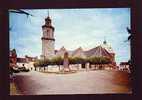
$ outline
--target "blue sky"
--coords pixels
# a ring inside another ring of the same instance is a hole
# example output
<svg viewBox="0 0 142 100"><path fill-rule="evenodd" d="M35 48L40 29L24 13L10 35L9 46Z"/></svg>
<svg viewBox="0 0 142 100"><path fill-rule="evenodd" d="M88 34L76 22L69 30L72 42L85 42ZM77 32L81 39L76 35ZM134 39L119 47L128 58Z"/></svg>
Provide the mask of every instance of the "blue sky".
<svg viewBox="0 0 142 100"><path fill-rule="evenodd" d="M73 50L81 46L84 50L87 50L95 47L101 44L106 39L108 44L111 45L113 49L116 54L116 59L117 63L129 60L130 56L130 43L128 42L123 42L126 41L129 35L127 32L126 27L130 27L130 9L128 8L95 8L93 9L49 9L51 20L52 18L52 23L55 28L55 33L54 31L55 39L55 49L59 49L63 46L69 50ZM44 21L48 14L48 10L47 9L43 9L29 10L28 9L24 10L35 16L31 17L33 16L26 17L28 16L22 14L9 13L9 27L11 27L10 34L10 49L11 49L15 48L19 57L24 57L25 55L34 56L38 56L38 58L41 54L41 49L42 47L41 42L42 32L42 28L41 26L45 23Z"/></svg>

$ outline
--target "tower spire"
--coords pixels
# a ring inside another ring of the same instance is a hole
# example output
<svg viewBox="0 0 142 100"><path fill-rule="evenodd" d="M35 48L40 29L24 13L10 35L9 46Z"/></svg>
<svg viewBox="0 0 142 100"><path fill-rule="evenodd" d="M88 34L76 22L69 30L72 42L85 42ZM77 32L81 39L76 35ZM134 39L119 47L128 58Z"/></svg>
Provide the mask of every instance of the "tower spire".
<svg viewBox="0 0 142 100"><path fill-rule="evenodd" d="M48 11L48 18L49 16L49 9Z"/></svg>
<svg viewBox="0 0 142 100"><path fill-rule="evenodd" d="M106 41L106 37L104 37L103 45L104 44L108 43Z"/></svg>
<svg viewBox="0 0 142 100"><path fill-rule="evenodd" d="M49 15L49 8L47 11L47 16L45 20L45 24L48 26L52 26L51 23L52 21Z"/></svg>
<svg viewBox="0 0 142 100"><path fill-rule="evenodd" d="M44 59L45 58L50 58L54 57L55 51L55 47L54 46L55 42L54 35L54 27L52 25L52 21L49 15L49 10L46 10L46 14L45 23L42 27L43 33L43 35L41 39L42 41L42 53L41 57Z"/></svg>

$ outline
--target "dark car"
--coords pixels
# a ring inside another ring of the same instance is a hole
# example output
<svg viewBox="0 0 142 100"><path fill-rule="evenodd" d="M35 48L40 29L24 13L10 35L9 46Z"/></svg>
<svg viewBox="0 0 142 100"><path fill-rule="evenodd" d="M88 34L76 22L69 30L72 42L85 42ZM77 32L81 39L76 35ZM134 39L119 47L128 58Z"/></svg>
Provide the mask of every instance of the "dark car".
<svg viewBox="0 0 142 100"><path fill-rule="evenodd" d="M29 72L30 70L25 67L19 67L19 69L18 67L19 71L24 72Z"/></svg>
<svg viewBox="0 0 142 100"><path fill-rule="evenodd" d="M19 73L21 71L16 67L11 67L10 69L10 73Z"/></svg>

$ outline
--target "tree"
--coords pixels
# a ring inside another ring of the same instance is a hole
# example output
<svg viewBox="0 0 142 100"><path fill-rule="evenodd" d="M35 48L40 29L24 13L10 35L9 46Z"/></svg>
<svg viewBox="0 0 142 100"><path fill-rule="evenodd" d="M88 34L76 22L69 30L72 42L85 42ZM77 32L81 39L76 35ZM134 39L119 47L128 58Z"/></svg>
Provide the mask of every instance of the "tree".
<svg viewBox="0 0 142 100"><path fill-rule="evenodd" d="M34 66L36 72L36 68L39 66L38 61L35 61L33 65L34 65Z"/></svg>
<svg viewBox="0 0 142 100"><path fill-rule="evenodd" d="M88 59L87 57L87 62L91 63L90 64L91 67L91 64L99 64L102 69L102 65L104 64L108 64L111 63L111 59L107 57L89 57Z"/></svg>
<svg viewBox="0 0 142 100"><path fill-rule="evenodd" d="M60 69L60 65L63 65L63 58L59 56L57 57L55 57L50 60L50 63L53 65L58 65L59 67L59 71Z"/></svg>
<svg viewBox="0 0 142 100"><path fill-rule="evenodd" d="M63 58L59 57L55 57L51 59L47 59L47 58L43 60L44 59L38 60L36 60L34 64L34 67L39 67L40 68L44 67L44 71L46 66L48 69L48 65L58 65L59 67L59 71L60 69L60 65L64 64L63 63Z"/></svg>
<svg viewBox="0 0 142 100"><path fill-rule="evenodd" d="M35 71L38 66L40 68L40 70L43 66L45 70L45 66L48 66L49 62L49 59L44 59L46 60L36 60L34 64L35 69Z"/></svg>
<svg viewBox="0 0 142 100"><path fill-rule="evenodd" d="M101 57L100 59L100 63L103 64L107 64L111 63L111 59L107 57Z"/></svg>
<svg viewBox="0 0 142 100"><path fill-rule="evenodd" d="M85 63L85 59L80 57L69 57L69 60L70 64L81 64Z"/></svg>
<svg viewBox="0 0 142 100"><path fill-rule="evenodd" d="M69 57L69 63L72 64L81 64L81 68L84 64L85 67L86 59L85 58L79 57ZM78 68L79 70L79 67Z"/></svg>

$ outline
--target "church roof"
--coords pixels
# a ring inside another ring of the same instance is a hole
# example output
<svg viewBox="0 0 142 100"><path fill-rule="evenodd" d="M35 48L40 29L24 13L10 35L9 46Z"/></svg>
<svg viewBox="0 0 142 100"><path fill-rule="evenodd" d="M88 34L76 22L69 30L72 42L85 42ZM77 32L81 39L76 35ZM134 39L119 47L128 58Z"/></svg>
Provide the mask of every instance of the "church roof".
<svg viewBox="0 0 142 100"><path fill-rule="evenodd" d="M64 53L67 51L64 46L62 47L61 47L59 51L57 51L56 55L58 56L62 56L63 58Z"/></svg>
<svg viewBox="0 0 142 100"><path fill-rule="evenodd" d="M66 51L65 47L63 47L65 46L61 47L59 51Z"/></svg>
<svg viewBox="0 0 142 100"><path fill-rule="evenodd" d="M73 51L67 51L70 57L71 55L72 57Z"/></svg>
<svg viewBox="0 0 142 100"><path fill-rule="evenodd" d="M77 48L77 49L73 51L72 56L77 57L85 57L85 55L83 49L81 47Z"/></svg>
<svg viewBox="0 0 142 100"><path fill-rule="evenodd" d="M83 51L81 47L78 48L74 50L72 55L75 55L77 52L82 51Z"/></svg>
<svg viewBox="0 0 142 100"><path fill-rule="evenodd" d="M106 49L109 53L114 53L113 49L112 49L111 45L108 45L106 41L106 39L101 46Z"/></svg>
<svg viewBox="0 0 142 100"><path fill-rule="evenodd" d="M101 46L97 46L97 47L89 50L85 52L86 56L90 57L94 56L99 57L103 57L103 56L107 57L111 57L111 55L106 49Z"/></svg>
<svg viewBox="0 0 142 100"><path fill-rule="evenodd" d="M84 50L80 47L76 49L73 51L67 51L63 45L62 49L61 47L60 50L57 51L56 55L59 56L63 57L65 52L68 52L69 56L76 57L84 57L82 58L87 57L93 57L91 56L100 57L112 57L111 53L110 53L104 48L100 45L101 46L98 46L87 51L82 51Z"/></svg>

